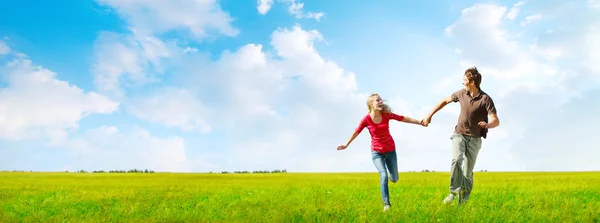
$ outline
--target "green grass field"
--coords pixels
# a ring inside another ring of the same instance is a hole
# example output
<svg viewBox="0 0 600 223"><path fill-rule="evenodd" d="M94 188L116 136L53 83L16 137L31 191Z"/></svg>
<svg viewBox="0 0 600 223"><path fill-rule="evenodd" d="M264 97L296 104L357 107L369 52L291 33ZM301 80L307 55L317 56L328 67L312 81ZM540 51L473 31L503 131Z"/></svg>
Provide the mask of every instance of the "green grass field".
<svg viewBox="0 0 600 223"><path fill-rule="evenodd" d="M290 173L274 174L177 174L155 173L146 174L106 173L24 173L2 172L0 176L0 222L600 222L600 172L572 173L509 173L475 172L475 188L468 204L463 206L443 205L442 201L448 191L449 173L401 173L399 182L390 185L392 208L389 212L382 212L377 173L311 174Z"/></svg>

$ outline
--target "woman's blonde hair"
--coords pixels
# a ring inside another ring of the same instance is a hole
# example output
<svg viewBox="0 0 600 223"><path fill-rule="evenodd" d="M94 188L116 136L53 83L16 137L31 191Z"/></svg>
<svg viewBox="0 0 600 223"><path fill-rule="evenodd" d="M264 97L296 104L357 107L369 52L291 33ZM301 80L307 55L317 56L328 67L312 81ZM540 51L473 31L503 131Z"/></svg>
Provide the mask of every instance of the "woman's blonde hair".
<svg viewBox="0 0 600 223"><path fill-rule="evenodd" d="M368 109L369 113L372 112L373 109L371 105L372 103L375 99L375 97L379 96L380 97L377 93L373 93L368 97L367 104ZM382 113L391 113L391 107L385 103L383 103L383 108Z"/></svg>

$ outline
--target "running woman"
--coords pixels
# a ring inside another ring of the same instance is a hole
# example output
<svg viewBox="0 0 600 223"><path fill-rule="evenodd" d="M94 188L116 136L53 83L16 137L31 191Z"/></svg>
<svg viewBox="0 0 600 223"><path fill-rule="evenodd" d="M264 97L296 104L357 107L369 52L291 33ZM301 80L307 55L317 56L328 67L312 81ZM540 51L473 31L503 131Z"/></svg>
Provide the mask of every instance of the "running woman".
<svg viewBox="0 0 600 223"><path fill-rule="evenodd" d="M389 128L389 124L390 120L395 120L401 122L424 125L423 120L419 121L412 118L393 113L388 105L386 105L378 94L371 94L367 101L368 113L362 119L352 135L349 139L346 144L338 146L337 150L345 150L355 138L361 133L364 128L368 129L371 136L371 154L373 162L379 173L380 179L380 187L382 199L385 211L389 210L391 206L389 195L388 182L388 178L394 183L399 180L395 142L390 133Z"/></svg>

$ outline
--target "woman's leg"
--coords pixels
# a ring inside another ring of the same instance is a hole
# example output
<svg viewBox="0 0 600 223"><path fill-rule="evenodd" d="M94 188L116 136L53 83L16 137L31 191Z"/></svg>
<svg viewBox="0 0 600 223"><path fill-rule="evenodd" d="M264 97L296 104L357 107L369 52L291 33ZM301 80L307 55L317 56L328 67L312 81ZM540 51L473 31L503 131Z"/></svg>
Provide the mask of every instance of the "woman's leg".
<svg viewBox="0 0 600 223"><path fill-rule="evenodd" d="M397 157L395 149L393 152L386 153L385 159L387 168L389 172L389 177L390 181L394 183L398 181L399 177L398 170Z"/></svg>
<svg viewBox="0 0 600 223"><path fill-rule="evenodd" d="M387 172L385 155L377 152L375 151L371 151L372 155L372 159L374 164L378 171L380 178L380 187L383 205L389 205L391 206L389 198L388 183L388 176Z"/></svg>

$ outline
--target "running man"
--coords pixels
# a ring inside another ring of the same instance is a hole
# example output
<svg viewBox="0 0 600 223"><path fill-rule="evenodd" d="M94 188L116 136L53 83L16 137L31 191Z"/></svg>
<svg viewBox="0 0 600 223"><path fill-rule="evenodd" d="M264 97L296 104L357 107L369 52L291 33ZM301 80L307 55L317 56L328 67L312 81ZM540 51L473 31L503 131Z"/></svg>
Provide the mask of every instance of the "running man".
<svg viewBox="0 0 600 223"><path fill-rule="evenodd" d="M463 82L464 88L455 92L448 97L439 102L424 120L424 125L428 126L434 114L451 102L459 102L461 110L454 133L451 137L453 155L452 153L450 188L450 194L443 200L444 204L450 204L458 195L458 205L462 204L467 201L471 193L473 186L473 171L476 160L482 144L481 137L486 138L489 129L497 127L500 124L494 102L490 96L480 89L482 77L475 66L466 70L463 77ZM491 118L488 123L488 116Z"/></svg>

